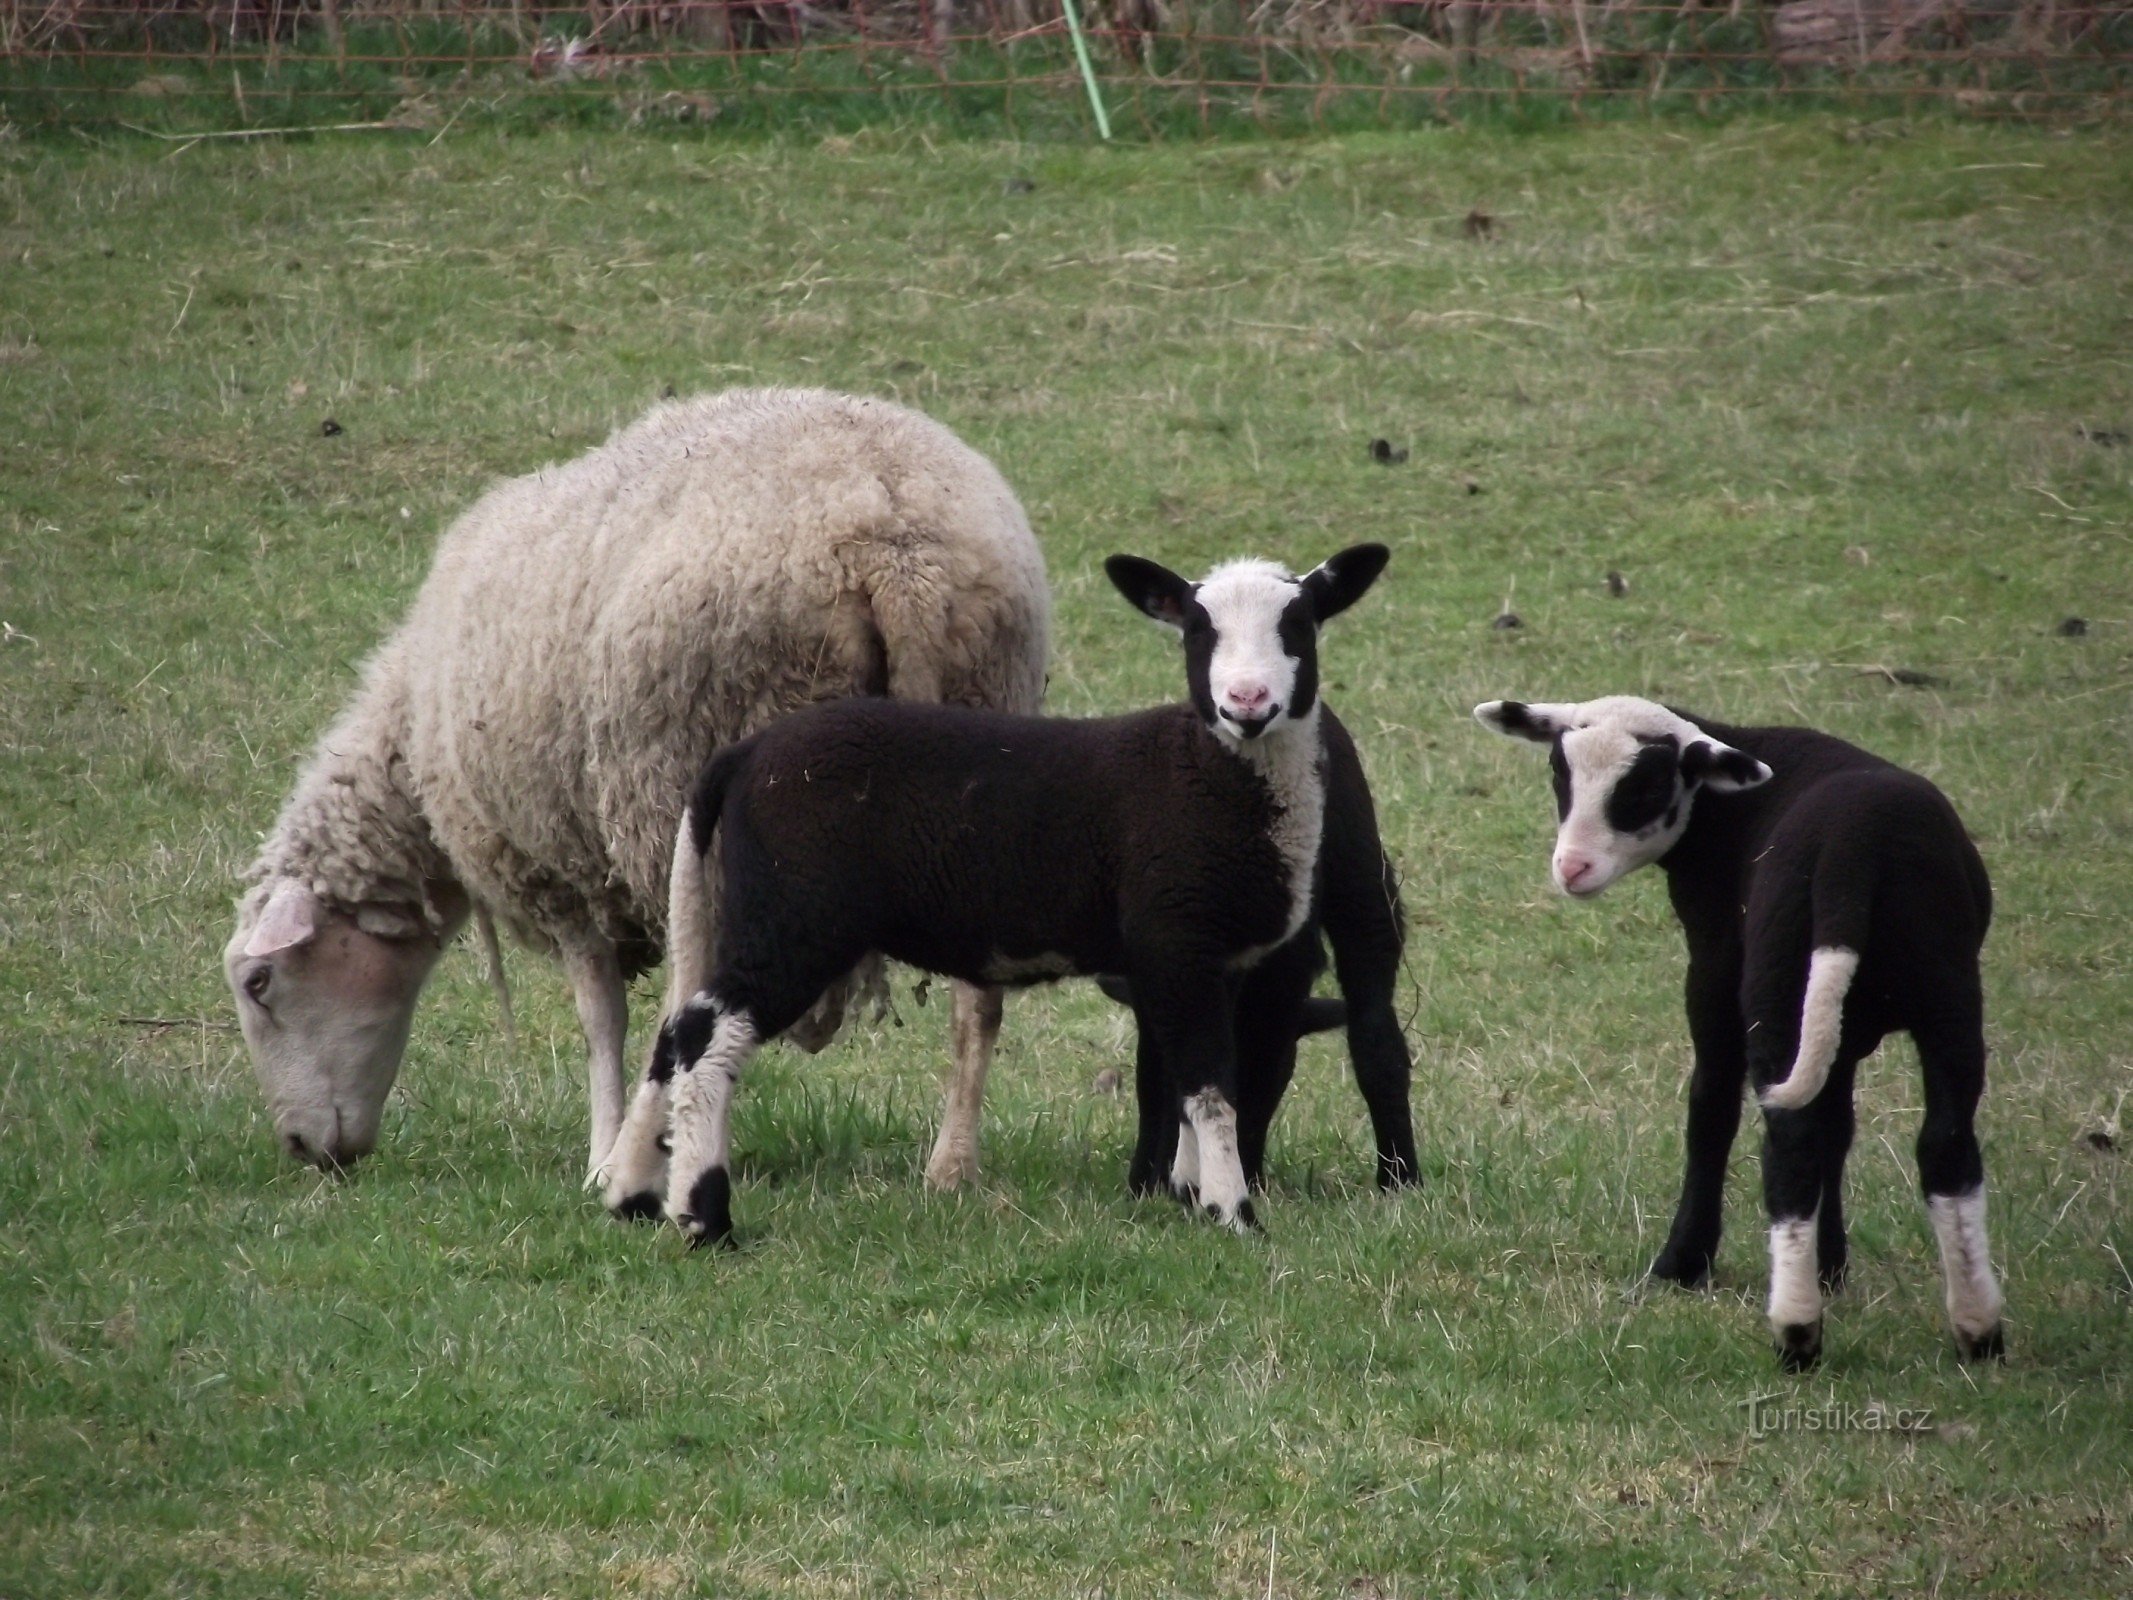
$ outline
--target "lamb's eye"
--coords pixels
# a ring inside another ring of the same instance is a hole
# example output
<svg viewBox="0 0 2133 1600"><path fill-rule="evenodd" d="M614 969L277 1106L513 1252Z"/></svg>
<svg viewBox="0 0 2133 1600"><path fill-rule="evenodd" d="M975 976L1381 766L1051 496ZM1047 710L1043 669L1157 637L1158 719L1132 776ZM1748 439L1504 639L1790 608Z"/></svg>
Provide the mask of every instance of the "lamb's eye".
<svg viewBox="0 0 2133 1600"><path fill-rule="evenodd" d="M271 982L271 968L263 964L250 970L242 980L242 987L246 995L255 1003L264 1005L265 997Z"/></svg>

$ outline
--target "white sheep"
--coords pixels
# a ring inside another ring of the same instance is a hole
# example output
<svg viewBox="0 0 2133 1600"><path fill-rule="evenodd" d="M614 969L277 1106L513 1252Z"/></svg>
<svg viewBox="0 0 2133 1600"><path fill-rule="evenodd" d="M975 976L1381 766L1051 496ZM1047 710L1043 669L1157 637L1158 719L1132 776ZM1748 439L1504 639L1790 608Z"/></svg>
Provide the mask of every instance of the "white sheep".
<svg viewBox="0 0 2133 1600"><path fill-rule="evenodd" d="M597 1179L621 1118L628 978L661 958L674 839L688 785L707 754L807 702L860 693L1034 713L1043 692L1051 610L1043 558L1016 497L994 467L937 423L897 405L814 390L746 390L664 404L582 457L494 486L448 530L405 621L368 662L355 698L320 743L257 857L224 960L248 1044L284 1149L319 1166L345 1166L373 1148L422 984L474 906L488 907L522 941L561 958L590 1050L590 1181ZM956 1080L981 1082L1001 1016L997 992L956 986ZM824 1043L841 1015L845 992L832 993L803 1043ZM692 993L701 957L682 950L672 968Z"/></svg>

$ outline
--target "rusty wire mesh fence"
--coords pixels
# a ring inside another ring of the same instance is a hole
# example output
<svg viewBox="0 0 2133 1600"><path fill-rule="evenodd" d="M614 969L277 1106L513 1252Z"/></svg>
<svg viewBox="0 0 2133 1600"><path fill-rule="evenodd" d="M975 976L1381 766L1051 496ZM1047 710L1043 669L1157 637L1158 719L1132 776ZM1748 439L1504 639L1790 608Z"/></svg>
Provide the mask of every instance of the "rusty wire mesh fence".
<svg viewBox="0 0 2133 1600"><path fill-rule="evenodd" d="M167 129L337 125L439 127L462 115L653 124L856 124L900 111L991 121L1015 133L1089 124L1095 99L1126 135L1244 125L1319 126L1426 121L1488 104L1553 115L1619 105L1834 96L1872 104L1937 102L1980 114L2123 114L2133 99L2133 0L1162 0L593 0L569 7L535 0L0 0L0 116L24 126L113 122Z"/></svg>

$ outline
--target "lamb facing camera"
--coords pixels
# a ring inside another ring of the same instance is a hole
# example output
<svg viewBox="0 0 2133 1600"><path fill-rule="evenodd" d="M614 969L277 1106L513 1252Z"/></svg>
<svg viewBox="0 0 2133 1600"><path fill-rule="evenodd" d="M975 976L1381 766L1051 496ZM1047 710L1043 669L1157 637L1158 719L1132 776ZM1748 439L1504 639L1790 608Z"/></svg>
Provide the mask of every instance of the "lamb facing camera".
<svg viewBox="0 0 2133 1600"><path fill-rule="evenodd" d="M731 1235L729 1116L734 1086L749 1056L800 1018L827 984L871 951L975 985L1015 986L1077 974L1128 978L1138 1025L1160 1058L1162 1091L1179 1133L1169 1175L1174 1192L1240 1233L1258 1226L1240 1156L1234 980L1295 938L1310 916L1326 798L1317 658L1318 629L1366 593L1389 559L1383 546L1358 545L1299 578L1268 562L1232 562L1195 584L1147 559L1116 555L1105 570L1130 603L1181 634L1189 702L1104 720L1047 719L884 701L853 700L803 710L712 756L687 806L688 851L703 861L715 845L724 898L709 981L667 1020L618 1142L606 1199L619 1216L663 1211L699 1243Z"/></svg>

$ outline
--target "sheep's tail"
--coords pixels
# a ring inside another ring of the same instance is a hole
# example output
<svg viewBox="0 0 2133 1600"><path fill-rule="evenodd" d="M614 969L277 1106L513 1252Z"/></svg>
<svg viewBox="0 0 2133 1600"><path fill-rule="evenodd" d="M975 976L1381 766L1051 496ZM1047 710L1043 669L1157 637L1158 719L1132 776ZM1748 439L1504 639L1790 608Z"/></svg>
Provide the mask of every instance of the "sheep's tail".
<svg viewBox="0 0 2133 1600"><path fill-rule="evenodd" d="M503 1033L507 1047L515 1047L517 1040L513 1005L493 916L486 904L477 901L473 909L484 953L490 985L499 1005Z"/></svg>
<svg viewBox="0 0 2133 1600"><path fill-rule="evenodd" d="M1798 1050L1788 1077L1760 1092L1760 1104L1767 1110L1797 1110L1811 1103L1824 1087L1840 1049L1844 1004L1860 962L1874 896L1876 872L1871 841L1859 840L1853 848L1828 849L1817 861L1811 886L1813 941L1803 1001Z"/></svg>

